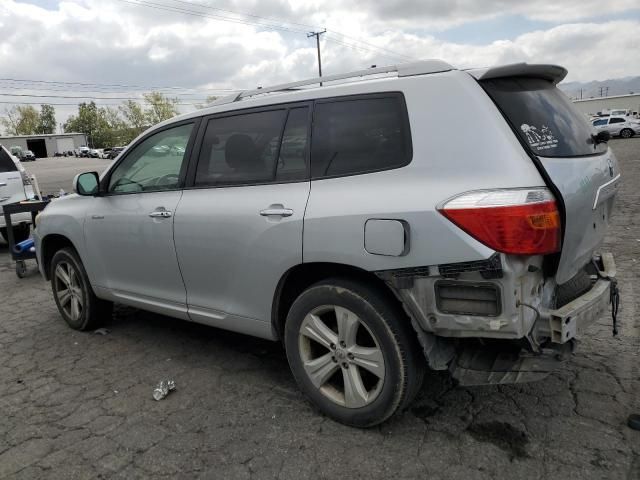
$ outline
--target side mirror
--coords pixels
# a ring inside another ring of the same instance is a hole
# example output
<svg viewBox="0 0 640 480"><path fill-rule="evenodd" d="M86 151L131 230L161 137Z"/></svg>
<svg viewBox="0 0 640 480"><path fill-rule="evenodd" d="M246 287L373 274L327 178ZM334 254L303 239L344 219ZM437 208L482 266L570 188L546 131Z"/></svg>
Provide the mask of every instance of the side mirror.
<svg viewBox="0 0 640 480"><path fill-rule="evenodd" d="M596 145L602 143L607 143L610 139L610 134L609 132L605 130L601 130L595 136L593 140L594 140L594 145Z"/></svg>
<svg viewBox="0 0 640 480"><path fill-rule="evenodd" d="M73 191L79 195L84 196L93 196L97 194L99 189L99 177L97 172L87 172L76 175L73 181Z"/></svg>

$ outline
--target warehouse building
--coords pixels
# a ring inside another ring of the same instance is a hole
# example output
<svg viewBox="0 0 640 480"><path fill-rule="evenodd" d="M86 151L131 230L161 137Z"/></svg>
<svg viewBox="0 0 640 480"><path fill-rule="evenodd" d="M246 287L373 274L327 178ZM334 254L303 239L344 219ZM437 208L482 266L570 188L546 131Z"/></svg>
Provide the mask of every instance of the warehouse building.
<svg viewBox="0 0 640 480"><path fill-rule="evenodd" d="M51 134L10 136L0 137L0 144L4 145L7 149L16 146L20 147L24 150L31 150L37 158L52 157L57 153L72 151L82 146L87 145L86 136L82 133L66 133L62 134Z"/></svg>
<svg viewBox="0 0 640 480"><path fill-rule="evenodd" d="M595 115L599 112L605 113L615 109L627 109L631 112L640 112L640 94L628 94L626 95L621 95L574 100L574 104L582 113Z"/></svg>

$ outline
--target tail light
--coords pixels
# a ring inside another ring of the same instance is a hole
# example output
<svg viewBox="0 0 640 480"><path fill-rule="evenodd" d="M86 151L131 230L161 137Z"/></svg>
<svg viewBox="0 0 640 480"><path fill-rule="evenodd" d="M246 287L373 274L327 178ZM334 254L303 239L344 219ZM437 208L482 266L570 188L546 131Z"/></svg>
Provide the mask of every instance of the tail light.
<svg viewBox="0 0 640 480"><path fill-rule="evenodd" d="M533 188L531 189L519 189L480 191L462 194L448 201L438 209L449 220L476 239L494 250L505 253L526 255L554 253L560 251L561 227L560 216L555 199L547 188Z"/></svg>
<svg viewBox="0 0 640 480"><path fill-rule="evenodd" d="M21 170L20 172L22 180L22 182L24 186L31 185L32 183L30 178L28 174L25 170Z"/></svg>

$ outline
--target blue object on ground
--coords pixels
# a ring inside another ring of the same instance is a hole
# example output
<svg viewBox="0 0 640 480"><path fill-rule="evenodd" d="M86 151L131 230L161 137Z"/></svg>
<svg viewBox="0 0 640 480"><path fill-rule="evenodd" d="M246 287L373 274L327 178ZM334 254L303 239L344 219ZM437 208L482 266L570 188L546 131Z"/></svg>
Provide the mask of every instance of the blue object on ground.
<svg viewBox="0 0 640 480"><path fill-rule="evenodd" d="M26 251L29 251L33 246L34 248L34 240L31 238L28 239L23 241L16 244L13 250L17 253L22 253Z"/></svg>

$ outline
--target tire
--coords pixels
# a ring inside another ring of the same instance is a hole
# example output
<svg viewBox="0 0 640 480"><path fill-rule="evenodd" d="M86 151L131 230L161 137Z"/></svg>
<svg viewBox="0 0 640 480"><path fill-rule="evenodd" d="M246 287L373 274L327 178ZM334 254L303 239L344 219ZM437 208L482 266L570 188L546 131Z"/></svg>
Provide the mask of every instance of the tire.
<svg viewBox="0 0 640 480"><path fill-rule="evenodd" d="M625 128L621 130L620 135L623 138L629 138L633 136L634 135L634 131L628 128Z"/></svg>
<svg viewBox="0 0 640 480"><path fill-rule="evenodd" d="M555 308L560 308L589 291L592 287L591 279L588 273L583 269L576 274L576 275L566 282L556 287L555 298Z"/></svg>
<svg viewBox="0 0 640 480"><path fill-rule="evenodd" d="M13 226L13 233L14 241L16 244L29 238L30 234L30 225L25 223L26 224L20 224ZM5 241L8 242L8 236L6 227L2 227L0 230L0 234Z"/></svg>
<svg viewBox="0 0 640 480"><path fill-rule="evenodd" d="M350 426L369 427L382 423L398 410L407 407L420 389L426 365L408 318L383 290L352 280L333 278L316 284L304 291L294 302L287 316L285 328L285 346L290 368L300 388L319 410L336 421Z"/></svg>
<svg viewBox="0 0 640 480"><path fill-rule="evenodd" d="M82 331L95 329L108 319L111 318L113 306L112 302L105 301L97 298L91 287L85 270L75 251L71 248L63 248L55 253L51 261L50 274L51 283L54 299L61 315L71 328ZM70 297L64 293L71 291Z"/></svg>

